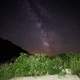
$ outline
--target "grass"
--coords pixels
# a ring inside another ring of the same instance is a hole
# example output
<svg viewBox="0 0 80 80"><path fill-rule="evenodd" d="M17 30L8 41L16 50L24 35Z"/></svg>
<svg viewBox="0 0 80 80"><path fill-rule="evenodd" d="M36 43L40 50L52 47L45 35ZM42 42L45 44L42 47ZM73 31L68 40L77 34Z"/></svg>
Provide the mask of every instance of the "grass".
<svg viewBox="0 0 80 80"><path fill-rule="evenodd" d="M53 75L54 74L60 74L64 73L63 74L67 72L62 72L63 68L64 70L66 69L70 69L72 74L76 74L76 75L80 76L80 54L78 53L79 54L75 53L76 54L70 53L64 53L51 58L45 55L41 54L37 54L29 56L27 54L21 53L21 55L16 59L14 63L11 63L11 62L7 64L7 63L0 66L0 80L8 80L10 78L18 76L39 76L49 74Z"/></svg>

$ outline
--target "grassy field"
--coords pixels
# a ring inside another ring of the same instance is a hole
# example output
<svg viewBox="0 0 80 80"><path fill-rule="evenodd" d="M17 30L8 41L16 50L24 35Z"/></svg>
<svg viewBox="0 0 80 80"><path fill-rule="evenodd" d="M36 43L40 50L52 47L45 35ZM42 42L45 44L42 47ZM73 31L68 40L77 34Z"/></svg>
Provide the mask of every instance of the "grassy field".
<svg viewBox="0 0 80 80"><path fill-rule="evenodd" d="M48 74L52 75L57 74L61 75L66 74L66 69L67 69L71 70L71 74L75 74L79 76L80 76L80 54L78 53L66 53L60 54L54 57L51 57L51 58L45 55L41 54L37 54L29 56L27 54L21 53L21 55L16 59L14 63L10 62L11 63L6 63L0 66L0 80L8 80L9 78L21 76L39 76Z"/></svg>

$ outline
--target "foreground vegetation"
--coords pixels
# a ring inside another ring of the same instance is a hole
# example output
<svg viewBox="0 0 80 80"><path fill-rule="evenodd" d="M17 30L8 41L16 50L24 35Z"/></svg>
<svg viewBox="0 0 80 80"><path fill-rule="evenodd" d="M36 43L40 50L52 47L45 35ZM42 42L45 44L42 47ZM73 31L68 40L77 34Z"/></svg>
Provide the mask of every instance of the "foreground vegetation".
<svg viewBox="0 0 80 80"><path fill-rule="evenodd" d="M37 54L29 56L27 54L21 53L21 55L16 59L14 63L11 62L9 63L4 64L0 66L0 80L8 80L10 78L18 76L37 76L49 74L53 75L54 74L66 74L65 70L67 69L70 69L71 70L71 74L75 74L79 76L80 76L80 54L78 53L79 54L75 53L76 54L70 53L66 53L58 55L54 57L51 57L51 58L45 55L41 54ZM64 72L61 71L63 71L64 69Z"/></svg>

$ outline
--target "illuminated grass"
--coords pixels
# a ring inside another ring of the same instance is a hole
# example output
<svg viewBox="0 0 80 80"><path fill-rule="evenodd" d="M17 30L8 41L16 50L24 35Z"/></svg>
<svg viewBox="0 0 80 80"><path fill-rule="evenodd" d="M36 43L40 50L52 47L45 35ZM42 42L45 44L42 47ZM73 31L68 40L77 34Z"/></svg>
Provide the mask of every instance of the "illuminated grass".
<svg viewBox="0 0 80 80"><path fill-rule="evenodd" d="M75 54L71 53L61 54L56 56L52 58L49 57L45 55L41 54L42 55L38 54L37 54L29 56L25 54L22 53L21 56L18 57L14 63L6 64L4 64L4 65L0 67L0 80L6 80L13 77L18 76L37 76L49 74L53 75L54 74L61 74L63 69L65 70L67 67L67 69L71 69L72 74L76 74L80 76L80 54Z"/></svg>

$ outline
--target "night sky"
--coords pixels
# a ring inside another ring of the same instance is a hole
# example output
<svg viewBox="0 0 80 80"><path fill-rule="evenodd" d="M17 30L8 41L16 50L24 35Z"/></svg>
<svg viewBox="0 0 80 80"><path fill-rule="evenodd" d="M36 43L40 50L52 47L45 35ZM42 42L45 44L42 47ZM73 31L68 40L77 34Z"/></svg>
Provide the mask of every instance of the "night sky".
<svg viewBox="0 0 80 80"><path fill-rule="evenodd" d="M56 0L3 0L1 1L0 2L0 37L12 41L12 42L30 52L46 52L50 54L51 53L62 52L71 51L80 52L80 2L76 0L77 1L70 1L62 0L64 1L58 0L60 1Z"/></svg>

